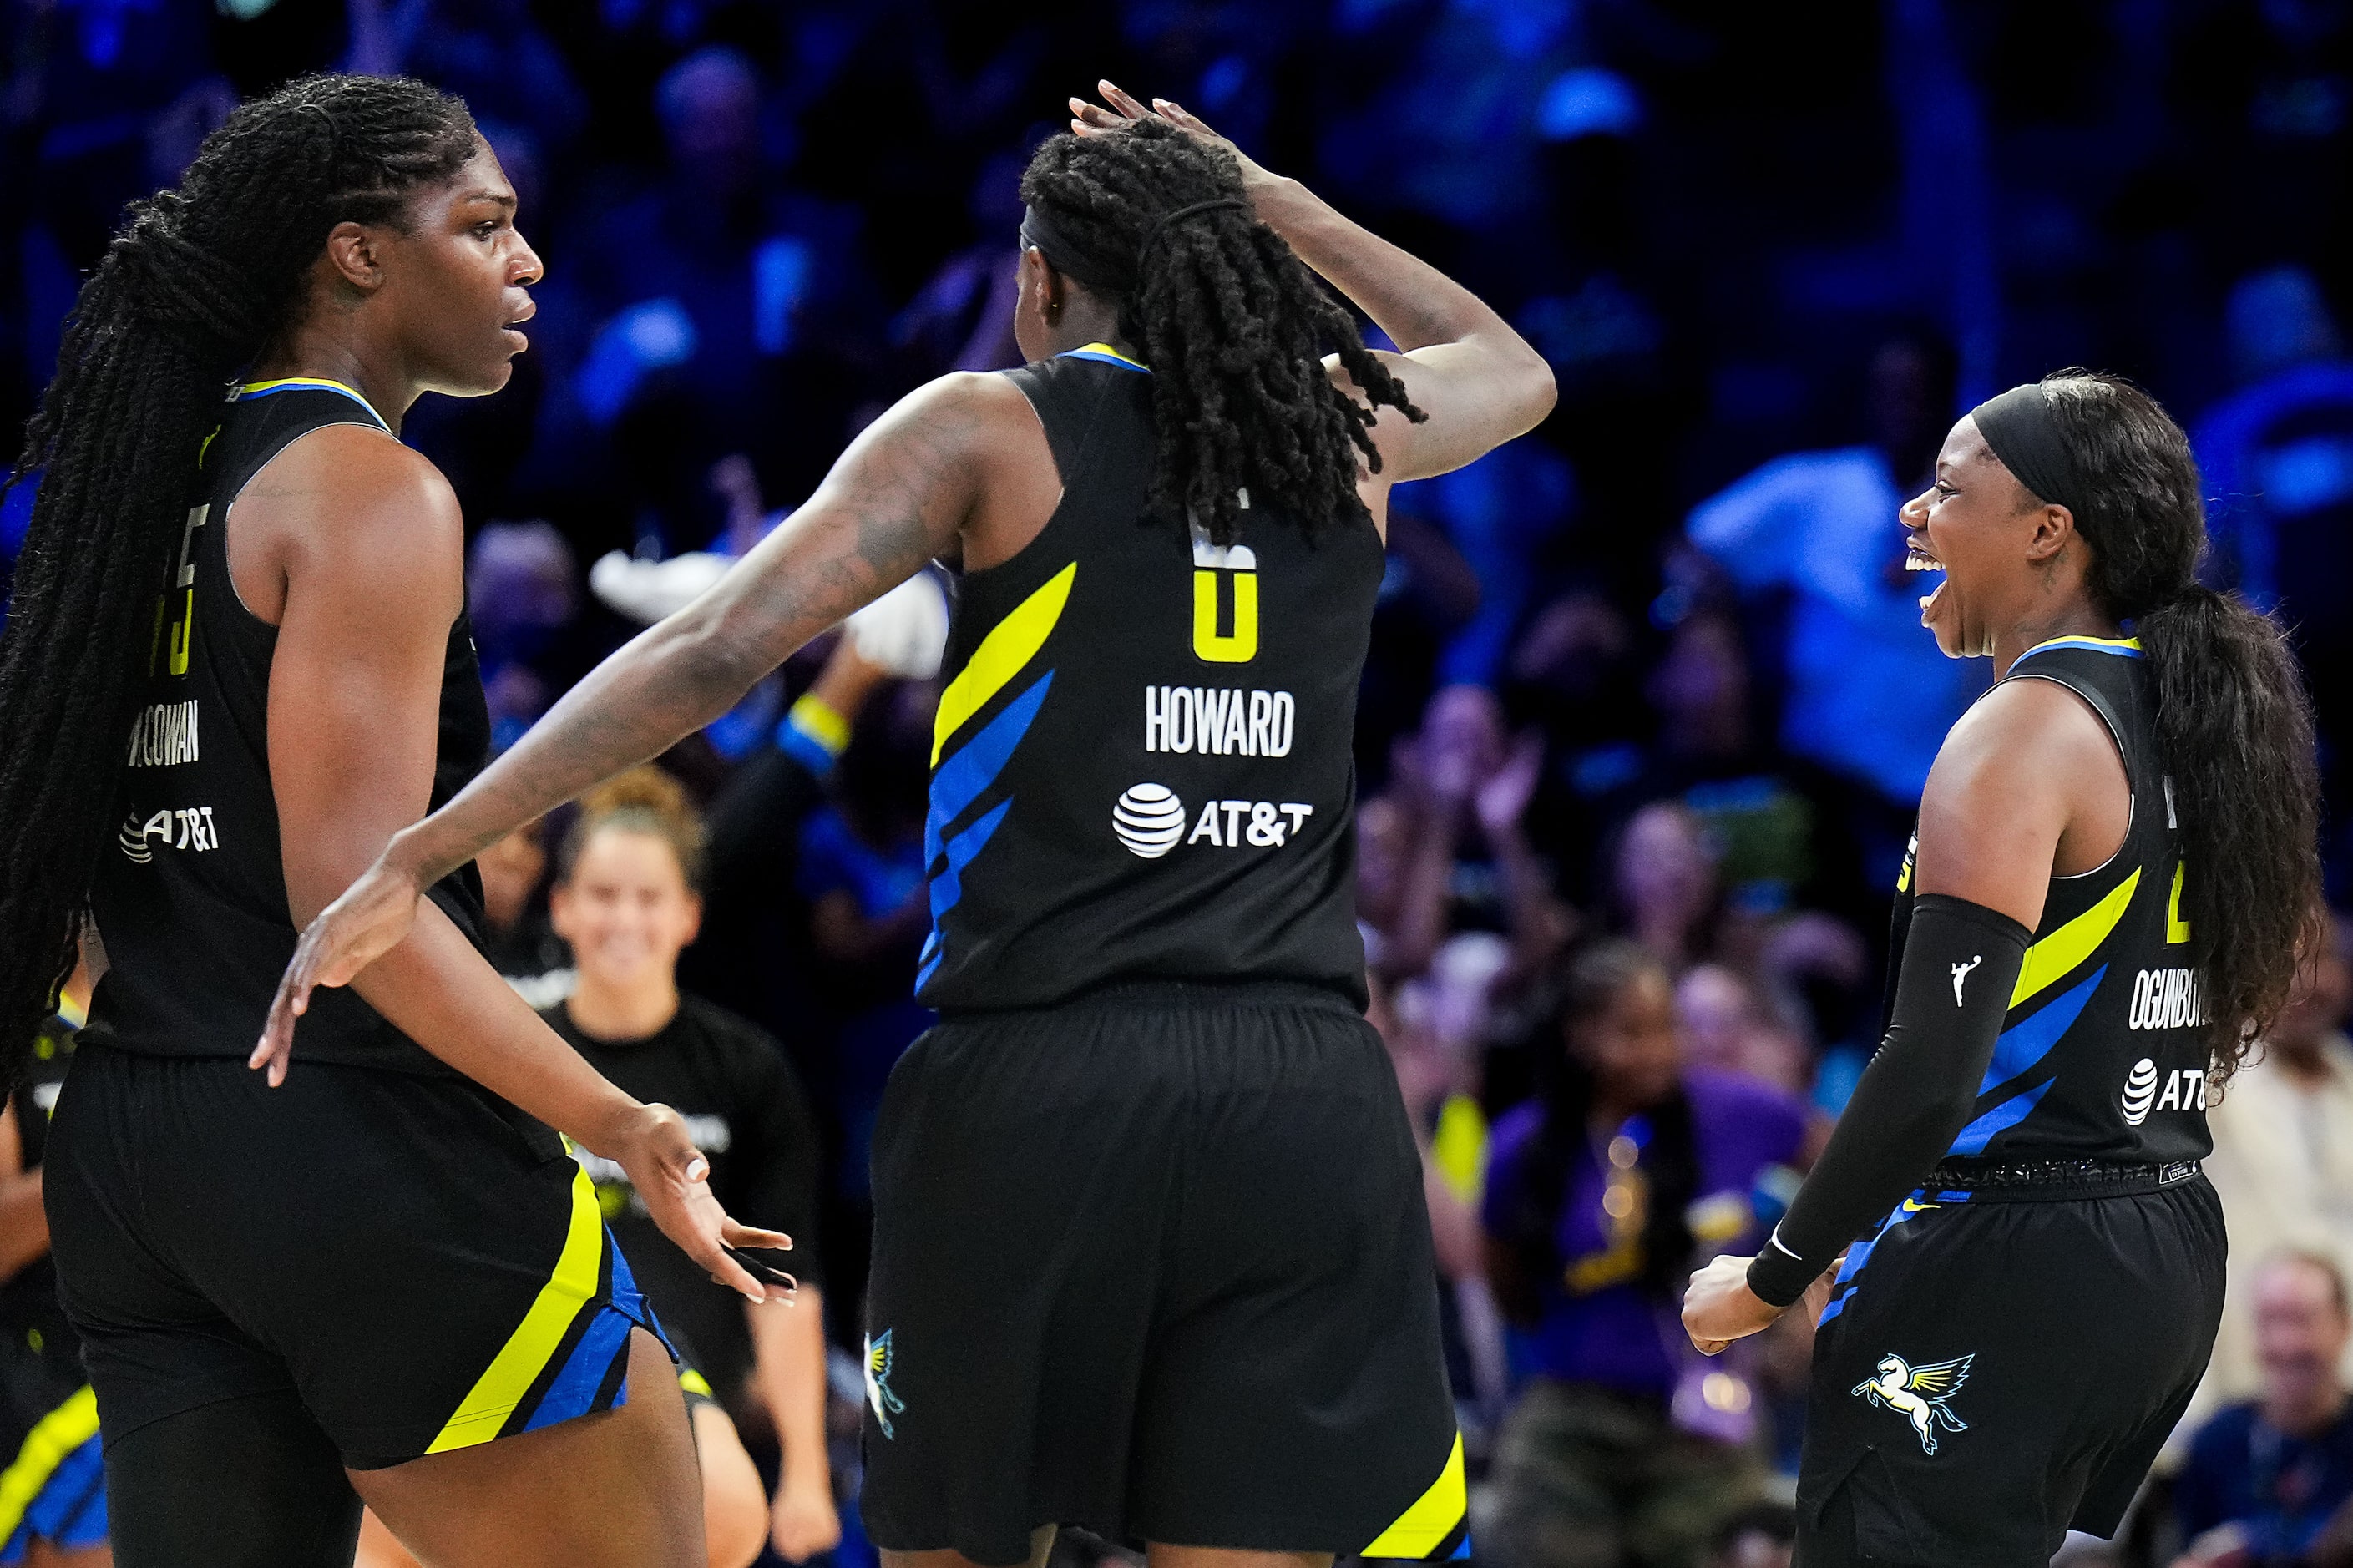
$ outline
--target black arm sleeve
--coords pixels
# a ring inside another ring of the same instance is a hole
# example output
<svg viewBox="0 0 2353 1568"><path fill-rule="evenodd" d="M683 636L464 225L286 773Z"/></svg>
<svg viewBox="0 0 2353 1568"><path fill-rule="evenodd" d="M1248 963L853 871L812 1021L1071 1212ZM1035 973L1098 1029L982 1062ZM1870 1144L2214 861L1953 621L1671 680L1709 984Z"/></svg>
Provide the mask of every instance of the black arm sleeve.
<svg viewBox="0 0 2353 1568"><path fill-rule="evenodd" d="M1822 1155L1746 1275L1752 1291L1771 1305L1788 1306L1829 1267L1845 1247L1904 1199L1971 1119L2031 935L2017 921L1971 902L1941 894L1918 897L1906 937L1889 1026Z"/></svg>

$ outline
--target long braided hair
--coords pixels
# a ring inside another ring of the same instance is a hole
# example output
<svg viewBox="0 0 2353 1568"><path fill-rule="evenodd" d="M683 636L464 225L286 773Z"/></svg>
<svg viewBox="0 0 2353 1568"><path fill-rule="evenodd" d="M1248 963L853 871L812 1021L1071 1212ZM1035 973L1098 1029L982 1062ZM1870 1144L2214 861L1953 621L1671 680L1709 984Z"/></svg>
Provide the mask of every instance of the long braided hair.
<svg viewBox="0 0 2353 1568"><path fill-rule="evenodd" d="M1149 496L1153 512L1170 520L1196 519L1220 545L1234 541L1244 504L1281 509L1314 534L1329 522L1366 517L1356 487L1359 463L1377 473L1381 461L1368 432L1377 405L1390 405L1418 423L1425 418L1397 378L1363 345L1353 318L1321 286L1282 237L1250 215L1233 153L1159 120L1143 120L1115 132L1082 137L1064 132L1040 144L1020 183L1022 201L1049 216L1058 244L1048 261L1118 302L1120 331L1153 369L1156 453ZM1371 405L1358 404L1335 388L1322 362L1327 351L1335 354ZM1160 219L1199 203L1230 203L1165 226Z"/></svg>
<svg viewBox="0 0 2353 1568"><path fill-rule="evenodd" d="M449 178L474 155L475 128L462 102L415 80L328 75L307 78L237 110L206 140L178 186L132 205L103 260L83 286L63 335L56 374L31 421L10 485L39 470L39 486L0 646L0 1089L17 1081L37 1027L71 968L94 860L109 837L154 606L179 539L203 440L217 424L226 384L299 320L310 269L336 223L396 224L413 190Z"/></svg>
<svg viewBox="0 0 2353 1568"><path fill-rule="evenodd" d="M2150 668L2157 700L2156 739L2184 845L2180 902L2207 1013L2213 1076L2218 1083L2233 1074L2285 1002L2300 959L2318 935L2317 780L2312 711L2299 668L2279 622L2195 580L2206 537L2202 485L2187 436L2150 395L2119 376L2073 368L2042 378L2055 424L2085 489L2075 523L2093 551L2087 587L2110 616L2133 622Z"/></svg>

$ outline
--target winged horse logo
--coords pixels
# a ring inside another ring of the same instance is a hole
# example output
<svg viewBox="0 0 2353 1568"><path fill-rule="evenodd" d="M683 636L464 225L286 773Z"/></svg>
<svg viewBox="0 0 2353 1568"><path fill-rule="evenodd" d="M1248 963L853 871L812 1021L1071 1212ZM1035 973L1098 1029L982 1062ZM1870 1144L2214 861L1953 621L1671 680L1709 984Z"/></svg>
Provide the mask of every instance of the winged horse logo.
<svg viewBox="0 0 2353 1568"><path fill-rule="evenodd" d="M1951 1409L1946 1401L1965 1384L1974 1354L1915 1368L1899 1356L1887 1355L1878 1363L1874 1377L1856 1385L1851 1393L1867 1399L1873 1406L1891 1409L1906 1416L1928 1456L1934 1457L1938 1450L1937 1426L1955 1432L1968 1430L1967 1425Z"/></svg>
<svg viewBox="0 0 2353 1568"><path fill-rule="evenodd" d="M887 1331L878 1337L870 1337L867 1344L864 1383L868 1400L875 1414L881 1429L886 1439L895 1436L890 1416L904 1411L903 1402L890 1389L889 1384L893 1360L891 1331Z"/></svg>

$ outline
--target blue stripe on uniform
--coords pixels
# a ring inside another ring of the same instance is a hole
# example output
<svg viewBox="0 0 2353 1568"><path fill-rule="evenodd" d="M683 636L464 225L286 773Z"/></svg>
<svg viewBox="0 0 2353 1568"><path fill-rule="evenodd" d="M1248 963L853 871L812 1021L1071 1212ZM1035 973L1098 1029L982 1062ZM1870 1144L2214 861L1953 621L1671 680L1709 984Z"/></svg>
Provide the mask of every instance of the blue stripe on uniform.
<svg viewBox="0 0 2353 1568"><path fill-rule="evenodd" d="M632 1319L611 1307L599 1307L595 1319L533 1412L522 1430L534 1430L590 1412L616 1358L625 1351L628 1335L636 1325Z"/></svg>
<svg viewBox="0 0 2353 1568"><path fill-rule="evenodd" d="M2023 1121L2035 1108L2056 1081L2051 1079L1990 1110L1966 1126L1948 1150L1948 1155L1973 1156L1980 1154L1993 1137Z"/></svg>
<svg viewBox="0 0 2353 1568"><path fill-rule="evenodd" d="M2105 973L2105 963L2079 984L2001 1035L1978 1094L1981 1097L2029 1071L2041 1063L2080 1015Z"/></svg>
<svg viewBox="0 0 2353 1568"><path fill-rule="evenodd" d="M1049 670L1005 708L966 744L938 766L932 780L925 837L925 865L927 873L944 853L943 840L948 828L997 778L1034 721L1050 689L1054 671Z"/></svg>

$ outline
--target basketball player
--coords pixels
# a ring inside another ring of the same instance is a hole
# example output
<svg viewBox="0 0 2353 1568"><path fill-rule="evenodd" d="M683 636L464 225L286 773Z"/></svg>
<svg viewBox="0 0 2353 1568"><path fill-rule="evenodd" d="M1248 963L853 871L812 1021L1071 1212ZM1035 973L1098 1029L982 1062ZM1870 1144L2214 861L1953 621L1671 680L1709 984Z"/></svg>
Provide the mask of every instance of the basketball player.
<svg viewBox="0 0 2353 1568"><path fill-rule="evenodd" d="M51 995L86 898L108 958L44 1153L45 1195L63 1303L82 1342L105 1440L112 1546L123 1565L349 1564L361 1500L427 1562L702 1564L696 1460L669 1356L556 1128L626 1168L663 1227L712 1273L764 1295L722 1244L780 1242L723 1219L680 1117L616 1090L526 1008L480 956L479 880L438 875L409 941L311 1018L301 1071L278 1093L241 1067L301 924L393 831L460 785L485 759L489 722L462 609L462 520L448 483L395 432L422 391L480 395L505 384L540 261L514 229L514 194L459 102L414 81L323 76L240 108L204 144L179 187L137 205L80 297L26 457L45 468L0 662L0 724L39 741L0 756L0 1039L31 1041L24 1013Z"/></svg>
<svg viewBox="0 0 2353 1568"><path fill-rule="evenodd" d="M2199 477L2184 435L2149 396L2117 378L2071 370L2003 394L1959 421L1943 445L1933 488L1903 509L1915 567L1945 573L1922 618L1948 657L1991 656L1999 683L1952 730L1935 765L1897 889L1888 1032L1824 1153L1761 1255L1716 1260L1692 1281L1683 1321L1703 1351L1758 1330L1802 1296L1820 1316L1799 1489L1799 1563L2041 1567L2072 1528L2110 1536L2204 1371L2222 1303L2224 1240L2220 1209L2199 1163L2210 1148L2203 1107L2284 1002L2317 888L2313 735L2300 681L2277 626L2193 579L2205 532Z"/></svg>
<svg viewBox="0 0 2353 1568"><path fill-rule="evenodd" d="M893 1564L1018 1563L1042 1556L1057 1522L1146 1541L1163 1566L1451 1554L1463 1549L1463 1465L1440 1356L1430 1238L1415 1147L1380 1040L1364 1021L1364 960L1352 916L1352 707L1379 580L1388 486L1460 466L1536 424L1554 400L1546 363L1469 291L1250 162L1173 103L1153 111L1105 83L1107 108L1073 102L1074 132L1041 145L1026 173L1017 328L1026 370L947 376L910 395L856 440L813 499L703 598L618 652L449 805L405 833L305 940L256 1062L273 1062L311 984L347 981L411 927L422 889L506 831L705 723L805 641L940 555L960 561L962 582L935 732L927 852L933 927L917 993L944 1018L898 1065L876 1131L864 1515ZM1311 268L1377 321L1400 352L1369 353Z"/></svg>

